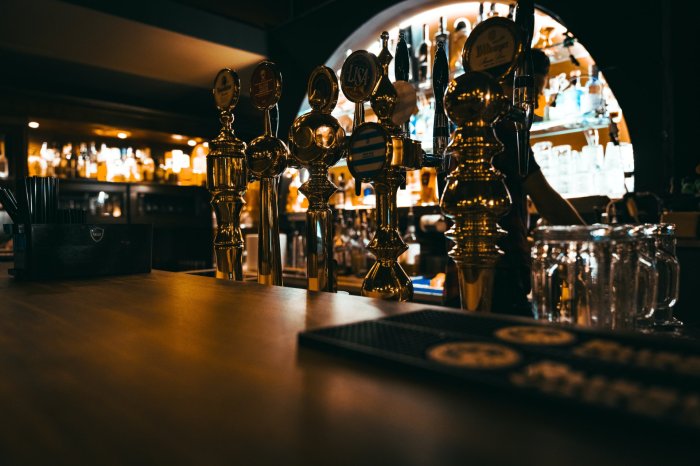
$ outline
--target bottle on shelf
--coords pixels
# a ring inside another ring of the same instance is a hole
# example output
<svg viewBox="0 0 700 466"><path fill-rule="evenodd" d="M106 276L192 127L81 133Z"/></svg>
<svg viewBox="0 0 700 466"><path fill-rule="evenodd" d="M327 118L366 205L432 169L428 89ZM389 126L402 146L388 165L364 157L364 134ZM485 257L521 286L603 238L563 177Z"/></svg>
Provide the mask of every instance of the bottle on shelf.
<svg viewBox="0 0 700 466"><path fill-rule="evenodd" d="M605 102L603 96L603 86L600 80L600 74L598 68L595 64L591 64L589 70L589 76L581 100L581 112L584 116L594 118L603 115L605 111Z"/></svg>
<svg viewBox="0 0 700 466"><path fill-rule="evenodd" d="M403 240L409 248L398 258L399 262L409 276L416 276L419 272L421 246L416 237L415 220L412 206L409 208L406 232L403 238Z"/></svg>
<svg viewBox="0 0 700 466"><path fill-rule="evenodd" d="M338 173L338 180L337 184L338 188L336 195L335 207L342 209L345 207L346 201L346 182L345 177L343 173Z"/></svg>
<svg viewBox="0 0 700 466"><path fill-rule="evenodd" d="M356 211L354 219L354 228L353 228L350 242L351 248L351 271L353 275L359 276L363 276L368 272L366 250L366 245L363 240L363 230L367 227L363 225L360 213Z"/></svg>
<svg viewBox="0 0 700 466"><path fill-rule="evenodd" d="M4 141L0 140L0 178L7 178L9 175L9 167L8 160L6 157L4 149Z"/></svg>
<svg viewBox="0 0 700 466"><path fill-rule="evenodd" d="M485 18L485 7L484 2L480 2L479 5L477 20L477 24L482 22Z"/></svg>
<svg viewBox="0 0 700 466"><path fill-rule="evenodd" d="M334 226L333 247L334 260L336 261L336 271L338 275L346 274L345 247L345 241L343 229L344 229L342 213L337 215Z"/></svg>
<svg viewBox="0 0 700 466"><path fill-rule="evenodd" d="M569 85L558 94L556 102L557 114L559 118L565 118L580 115L581 106L581 97L583 93L580 83L580 70L573 70L569 76Z"/></svg>
<svg viewBox="0 0 700 466"><path fill-rule="evenodd" d="M423 24L423 37L417 51L418 71L418 84L423 85L427 84L431 76L430 64L431 50L431 43L429 33L429 28L428 24Z"/></svg>
<svg viewBox="0 0 700 466"><path fill-rule="evenodd" d="M496 9L496 2L491 2L490 8L488 14L487 12L487 17L490 18L495 16L499 16L499 14Z"/></svg>

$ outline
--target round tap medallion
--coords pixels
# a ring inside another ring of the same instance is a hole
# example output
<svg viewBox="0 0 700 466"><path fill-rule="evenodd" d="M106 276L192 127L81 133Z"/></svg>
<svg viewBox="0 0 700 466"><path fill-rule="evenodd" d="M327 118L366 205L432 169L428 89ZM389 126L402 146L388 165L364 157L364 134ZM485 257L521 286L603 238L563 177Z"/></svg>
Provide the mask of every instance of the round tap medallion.
<svg viewBox="0 0 700 466"><path fill-rule="evenodd" d="M312 73L308 81L307 91L309 102L313 110L323 113L331 113L337 103L339 91L338 86L338 81L334 71L326 66L318 66Z"/></svg>
<svg viewBox="0 0 700 466"><path fill-rule="evenodd" d="M351 101L355 103L368 101L380 76L380 65L376 56L364 50L359 50L352 53L344 62L341 72L341 85L344 95Z"/></svg>
<svg viewBox="0 0 700 466"><path fill-rule="evenodd" d="M387 133L378 123L365 123L357 127L350 137L347 164L349 170L354 177L361 180L372 179L381 173L388 162L388 157L391 152L392 145L390 136Z"/></svg>
<svg viewBox="0 0 700 466"><path fill-rule="evenodd" d="M272 109L278 102L281 96L282 86L282 77L276 66L272 62L264 61L257 66L254 70L251 77L251 89L250 94L253 105L260 110Z"/></svg>
<svg viewBox="0 0 700 466"><path fill-rule="evenodd" d="M499 329L493 334L499 339L513 343L528 345L540 345L544 346L551 345L564 345L573 343L576 337L573 333L560 329L536 326L511 326Z"/></svg>
<svg viewBox="0 0 700 466"><path fill-rule="evenodd" d="M520 354L516 351L506 346L498 344L481 342L451 342L434 346L428 349L426 354L429 359L446 365L470 369L499 369L509 367L518 363L521 359Z"/></svg>
<svg viewBox="0 0 700 466"><path fill-rule="evenodd" d="M462 55L464 70L486 72L498 79L502 79L509 74L516 65L518 57L522 50L522 42L517 27L513 21L500 17L492 17L482 22L473 30L465 44Z"/></svg>
<svg viewBox="0 0 700 466"><path fill-rule="evenodd" d="M214 96L215 102L218 109L224 111L233 109L237 103L240 95L240 80L236 72L229 69L223 69L218 72L215 78L212 91Z"/></svg>

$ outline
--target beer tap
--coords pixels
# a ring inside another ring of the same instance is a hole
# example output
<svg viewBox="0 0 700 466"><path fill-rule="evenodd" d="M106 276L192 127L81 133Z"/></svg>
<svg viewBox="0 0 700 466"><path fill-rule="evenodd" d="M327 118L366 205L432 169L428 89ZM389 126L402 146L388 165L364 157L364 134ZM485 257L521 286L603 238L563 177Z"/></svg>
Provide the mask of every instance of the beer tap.
<svg viewBox="0 0 700 466"><path fill-rule="evenodd" d="M520 58L523 47L519 27L512 21L502 17L492 17L478 24L467 39L462 55L465 73L449 83L444 101L448 116L457 126L446 152L456 159L457 166L447 177L447 184L441 198L441 209L453 222L453 227L445 234L455 243L449 254L456 263L460 288L461 305L464 310L487 312L491 310L495 266L502 253L496 242L507 234L496 223L510 208L511 198L504 182L504 176L491 165L492 158L504 149L495 133L494 124L513 111L500 82L509 76Z"/></svg>
<svg viewBox="0 0 700 466"><path fill-rule="evenodd" d="M250 97L254 106L264 112L264 134L252 140L246 152L248 167L252 175L260 181L260 216L258 240L258 283L270 285L282 285L282 271L278 215L278 185L280 176L286 167L289 151L284 142L274 136L270 113L277 104L281 96L282 84L282 77L276 66L267 60L257 66L252 73Z"/></svg>
<svg viewBox="0 0 700 466"><path fill-rule="evenodd" d="M407 248L398 230L397 190L405 178L405 170L413 170L421 167L423 160L423 152L418 141L409 140L403 133L400 127L404 122L399 119L398 124L394 119L394 113L398 98L397 91L388 76L388 67L393 57L388 49L388 32L383 32L381 36L383 47L377 59L381 66L381 74L371 94L370 100L372 108L379 119L378 123L366 122L357 126L352 133L348 146L347 164L351 173L356 180L356 186L363 182L369 182L373 184L376 195L377 221L377 230L368 247L377 259L363 281L362 295L402 301L410 300L413 295L413 285L409 277L396 260ZM346 62L341 77L344 93L346 80ZM367 63L372 63L371 54L365 51L362 55Z"/></svg>
<svg viewBox="0 0 700 466"><path fill-rule="evenodd" d="M450 155L445 153L448 145L450 133L449 122L444 107L444 98L445 92L449 83L449 68L443 42L438 42L433 67L433 88L435 103L433 130L433 155L438 158L440 163L437 167L438 177L438 186L441 192L444 186L445 176L450 170L451 166Z"/></svg>
<svg viewBox="0 0 700 466"><path fill-rule="evenodd" d="M222 127L218 135L210 144L210 151L206 158L207 164L207 186L212 196L211 202L217 222L217 227L214 239L214 246L216 261L216 277L239 281L243 280L242 262L244 242L240 224L240 214L245 202L244 197L247 187L247 168L245 156L246 144L236 137L232 128L233 118L233 110L237 103L240 95L240 79L234 70L222 69L214 80L213 93L216 105L220 112L220 120Z"/></svg>
<svg viewBox="0 0 700 466"><path fill-rule="evenodd" d="M310 291L337 292L337 280L333 258L333 221L332 210L328 203L331 196L337 191L337 187L328 179L328 168L336 164L343 154L346 133L331 113L337 102L339 93L338 81L334 71L326 66L319 66L311 73L308 83L307 90L311 111L297 118L290 129L289 136L291 155L295 162L309 170L310 178L299 189L310 200L306 216L307 284Z"/></svg>
<svg viewBox="0 0 700 466"><path fill-rule="evenodd" d="M516 9L515 23L520 33L523 50L519 55L517 67L514 74L512 105L519 110L519 117L514 118L516 132L518 156L518 170L521 177L527 176L530 146L530 130L533 120L537 97L534 82L531 48L534 26L534 4L532 0L519 0Z"/></svg>

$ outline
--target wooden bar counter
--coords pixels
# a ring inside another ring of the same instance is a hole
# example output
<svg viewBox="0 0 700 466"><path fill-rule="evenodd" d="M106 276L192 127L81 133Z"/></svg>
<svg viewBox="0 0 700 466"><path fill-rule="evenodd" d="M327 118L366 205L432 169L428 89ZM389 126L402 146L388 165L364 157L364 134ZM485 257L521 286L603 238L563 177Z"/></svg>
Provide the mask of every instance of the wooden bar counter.
<svg viewBox="0 0 700 466"><path fill-rule="evenodd" d="M698 455L686 452L693 438L610 416L547 408L513 396L432 377L425 374L298 346L297 334L304 329L346 323L421 309L426 305L389 303L365 298L225 281L204 277L156 271L148 275L38 283L18 282L8 277L0 278L0 465L28 464L365 465L535 464L542 465L586 465L697 464Z"/></svg>

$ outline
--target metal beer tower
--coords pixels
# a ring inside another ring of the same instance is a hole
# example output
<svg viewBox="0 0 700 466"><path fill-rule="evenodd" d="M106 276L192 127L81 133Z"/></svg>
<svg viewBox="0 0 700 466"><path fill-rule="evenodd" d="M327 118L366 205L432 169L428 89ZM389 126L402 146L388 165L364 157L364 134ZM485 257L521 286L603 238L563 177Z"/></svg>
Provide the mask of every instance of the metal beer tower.
<svg viewBox="0 0 700 466"><path fill-rule="evenodd" d="M382 32L383 48L378 58L381 68L381 74L372 91L370 99L372 108L379 119L379 123L368 122L357 125L350 138L347 159L348 167L356 182L356 191L363 181L373 183L377 200L377 231L367 248L378 258L363 280L362 295L402 301L410 300L413 295L413 283L396 260L407 248L398 230L397 190L405 180L405 171L421 168L424 155L419 142L410 139L404 135L399 123L392 120L399 96L388 76L388 67L393 57L387 48L388 32ZM346 83L350 89L351 80L358 76L366 76L365 84L370 84L373 55L363 51L359 51L350 55L344 64L341 79L343 90L347 96ZM362 101L361 96L356 96L354 102Z"/></svg>
<svg viewBox="0 0 700 466"><path fill-rule="evenodd" d="M507 233L497 225L498 219L506 213L511 205L511 199L504 182L504 176L491 165L492 158L503 150L503 146L496 136L494 126L499 119L506 118L521 122L516 128L519 132L530 129L520 107L508 101L502 85L521 59L524 47L520 29L513 21L495 16L484 21L473 30L466 43L462 55L465 72L449 84L444 100L447 115L457 126L446 152L457 161L457 166L448 176L440 204L445 215L453 220L453 227L445 234L456 243L448 254L454 259L458 271L462 309L473 311L491 311L495 265L503 253L496 243Z"/></svg>
<svg viewBox="0 0 700 466"><path fill-rule="evenodd" d="M260 218L258 240L258 283L282 286L282 271L278 215L278 186L279 178L286 166L289 152L284 142L273 135L270 113L281 97L282 83L281 74L273 63L264 61L254 69L251 79L251 100L254 106L264 112L264 134L254 139L250 144L246 152L248 168L254 177L260 180Z"/></svg>
<svg viewBox="0 0 700 466"><path fill-rule="evenodd" d="M296 119L290 129L289 136L291 155L297 164L309 170L310 178L300 187L300 191L309 199L309 205L306 216L307 284L309 290L337 292L337 281L333 258L333 213L328 203L331 196L337 191L337 187L328 179L328 168L336 164L342 156L345 142L345 132L336 119L330 115L337 102L339 91L337 78L333 70L325 66L319 66L312 73L308 81L307 92L312 110Z"/></svg>
<svg viewBox="0 0 700 466"><path fill-rule="evenodd" d="M207 157L207 186L212 195L211 203L217 220L217 228L214 239L214 247L216 259L216 278L243 280L242 262L244 243L240 223L240 213L245 202L243 197L247 188L247 172L245 155L246 145L243 141L235 137L232 127L233 117L233 110L237 103L240 95L240 80L235 71L224 69L217 74L214 82L213 93L220 116L222 127L217 137L210 144L211 149Z"/></svg>

